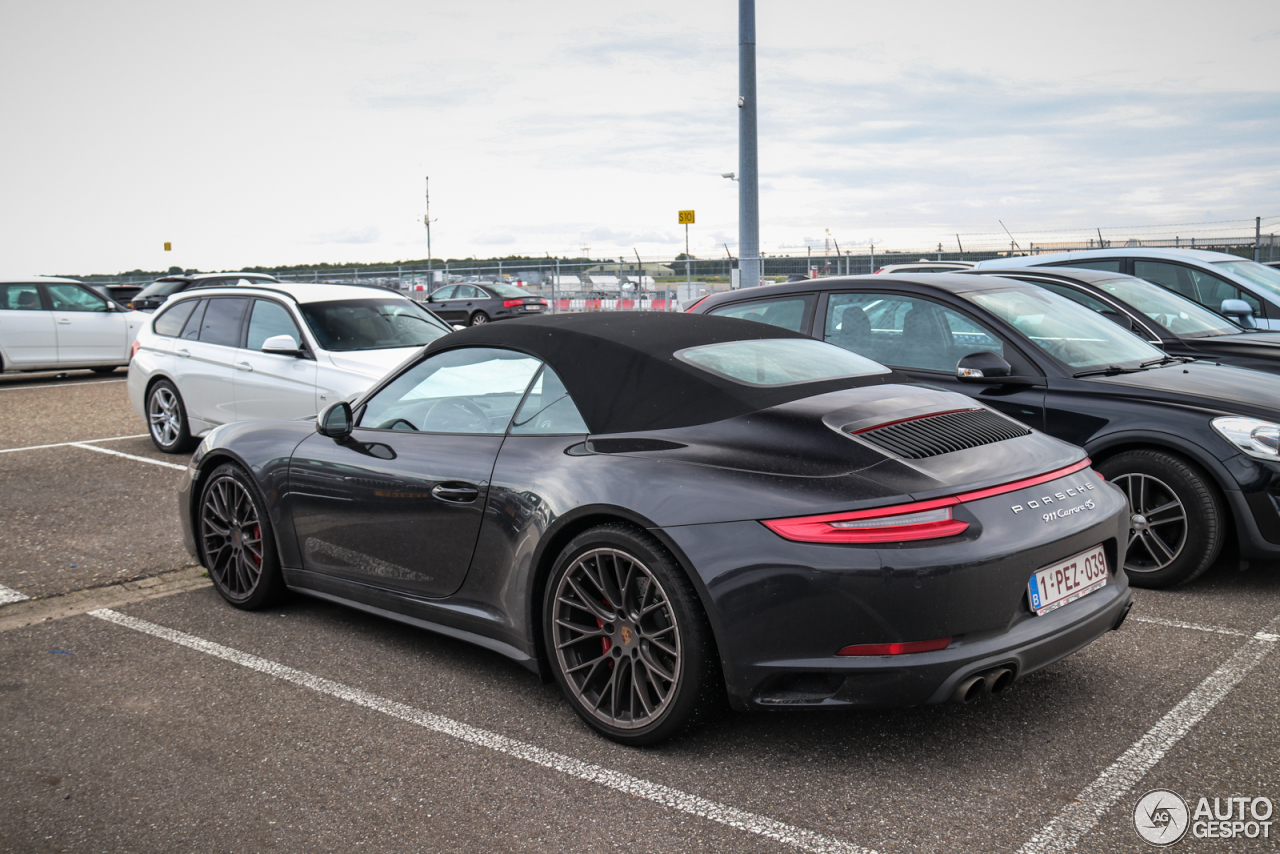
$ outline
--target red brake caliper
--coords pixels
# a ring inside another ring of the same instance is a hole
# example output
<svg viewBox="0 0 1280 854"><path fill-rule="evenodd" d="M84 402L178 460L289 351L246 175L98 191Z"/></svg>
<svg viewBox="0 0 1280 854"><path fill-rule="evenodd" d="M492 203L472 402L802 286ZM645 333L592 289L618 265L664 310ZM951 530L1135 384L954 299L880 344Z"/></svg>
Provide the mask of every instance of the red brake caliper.
<svg viewBox="0 0 1280 854"><path fill-rule="evenodd" d="M254 537L259 543L261 549L261 532L260 525L256 524L253 530ZM261 565L261 558L255 555L251 554L256 565Z"/></svg>
<svg viewBox="0 0 1280 854"><path fill-rule="evenodd" d="M605 636L602 640L602 648L603 654L608 654L613 645L611 639ZM603 622L598 618L596 618L598 627L603 628ZM606 600L602 603L607 607L611 608L613 606ZM611 669L614 665L612 659L606 663Z"/></svg>

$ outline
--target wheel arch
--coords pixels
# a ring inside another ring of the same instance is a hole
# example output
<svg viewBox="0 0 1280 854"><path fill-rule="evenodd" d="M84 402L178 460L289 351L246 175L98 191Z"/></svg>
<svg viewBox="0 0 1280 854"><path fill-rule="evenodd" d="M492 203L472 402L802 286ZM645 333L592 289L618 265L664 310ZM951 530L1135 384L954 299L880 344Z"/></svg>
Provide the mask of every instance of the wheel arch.
<svg viewBox="0 0 1280 854"><path fill-rule="evenodd" d="M272 505L266 502L262 492L262 488L250 465L240 456L225 448L217 447L211 449L196 462L195 471L192 480L192 494L187 508L189 524L193 533L200 563L204 566L204 556L200 544L201 537L199 525L200 507L209 474L224 463L234 463L248 473L250 481L259 492L259 498L263 498L269 513ZM276 541L277 554L280 554L279 527L272 518L272 534Z"/></svg>
<svg viewBox="0 0 1280 854"><path fill-rule="evenodd" d="M600 525L620 523L639 529L656 538L670 553L695 590L711 629L716 658L719 663L719 623L709 606L710 598L703 581L682 549L659 527L641 515L622 507L611 505L592 505L579 508L557 519L539 543L532 562L533 572L529 587L526 617L530 629L540 676L544 681L552 681L550 660L543 631L542 610L548 580L556 560L570 541L583 532Z"/></svg>

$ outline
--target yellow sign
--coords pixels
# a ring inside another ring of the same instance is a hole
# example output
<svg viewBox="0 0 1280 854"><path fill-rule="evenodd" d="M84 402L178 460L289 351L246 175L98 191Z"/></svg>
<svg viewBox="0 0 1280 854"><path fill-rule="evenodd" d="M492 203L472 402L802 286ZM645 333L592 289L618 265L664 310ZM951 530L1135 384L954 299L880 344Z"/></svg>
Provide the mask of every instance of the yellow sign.
<svg viewBox="0 0 1280 854"><path fill-rule="evenodd" d="M695 210L683 210L678 212L678 224L695 224Z"/></svg>
<svg viewBox="0 0 1280 854"><path fill-rule="evenodd" d="M172 246L171 242L164 242L164 251L171 251L172 247Z"/></svg>

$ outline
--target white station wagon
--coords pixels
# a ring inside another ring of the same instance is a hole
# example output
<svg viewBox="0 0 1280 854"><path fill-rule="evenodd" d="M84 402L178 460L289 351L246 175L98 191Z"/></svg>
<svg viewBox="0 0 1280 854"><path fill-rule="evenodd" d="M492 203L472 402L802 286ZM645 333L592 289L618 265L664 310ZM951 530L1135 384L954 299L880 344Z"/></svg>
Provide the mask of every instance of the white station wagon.
<svg viewBox="0 0 1280 854"><path fill-rule="evenodd" d="M376 287L291 283L263 285L192 289L171 297L139 332L129 370L128 389L132 407L148 422L151 439L162 452L176 453L192 449L199 438L223 423L248 420L289 419L312 416L333 402L354 398L426 344L453 330L410 299Z"/></svg>
<svg viewBox="0 0 1280 854"><path fill-rule="evenodd" d="M32 276L23 278L0 278L0 371L30 371L80 369L88 368L105 374L129 363L130 345L147 318L145 314L129 311L76 280L56 277Z"/></svg>

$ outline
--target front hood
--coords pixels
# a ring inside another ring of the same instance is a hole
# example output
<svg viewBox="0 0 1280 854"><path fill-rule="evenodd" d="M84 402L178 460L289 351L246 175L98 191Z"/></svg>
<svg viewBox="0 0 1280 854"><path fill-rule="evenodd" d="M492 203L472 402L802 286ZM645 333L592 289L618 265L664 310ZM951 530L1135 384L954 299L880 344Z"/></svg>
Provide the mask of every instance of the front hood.
<svg viewBox="0 0 1280 854"><path fill-rule="evenodd" d="M371 350L329 352L325 354L331 364L340 369L363 375L375 380L383 377L408 359L415 356L421 351L422 347L406 347Z"/></svg>
<svg viewBox="0 0 1280 854"><path fill-rule="evenodd" d="M1118 392L1126 391L1137 398L1199 408L1208 413L1250 415L1274 421L1280 420L1280 376L1244 368L1200 362L1165 366L1132 373L1091 377L1087 381L1111 388Z"/></svg>

